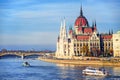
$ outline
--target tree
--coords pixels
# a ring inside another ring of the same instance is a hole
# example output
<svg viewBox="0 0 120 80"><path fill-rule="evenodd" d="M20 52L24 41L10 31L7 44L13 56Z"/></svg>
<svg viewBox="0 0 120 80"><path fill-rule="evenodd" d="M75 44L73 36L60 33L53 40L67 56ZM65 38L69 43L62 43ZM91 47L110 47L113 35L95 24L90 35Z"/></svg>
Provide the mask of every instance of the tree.
<svg viewBox="0 0 120 80"><path fill-rule="evenodd" d="M5 48L0 51L3 52L3 53L8 51L7 50L7 48L6 50Z"/></svg>
<svg viewBox="0 0 120 80"><path fill-rule="evenodd" d="M89 56L92 56L90 51L89 50L87 55Z"/></svg>
<svg viewBox="0 0 120 80"><path fill-rule="evenodd" d="M109 56L110 50L106 49L104 53L106 54L103 56L108 57Z"/></svg>
<svg viewBox="0 0 120 80"><path fill-rule="evenodd" d="M113 49L110 49L110 55L113 56Z"/></svg>
<svg viewBox="0 0 120 80"><path fill-rule="evenodd" d="M84 45L82 48L83 57L84 56L88 56L89 50L88 46Z"/></svg>
<svg viewBox="0 0 120 80"><path fill-rule="evenodd" d="M98 56L97 53L97 49L96 48L92 48L92 56L96 56L94 57Z"/></svg>

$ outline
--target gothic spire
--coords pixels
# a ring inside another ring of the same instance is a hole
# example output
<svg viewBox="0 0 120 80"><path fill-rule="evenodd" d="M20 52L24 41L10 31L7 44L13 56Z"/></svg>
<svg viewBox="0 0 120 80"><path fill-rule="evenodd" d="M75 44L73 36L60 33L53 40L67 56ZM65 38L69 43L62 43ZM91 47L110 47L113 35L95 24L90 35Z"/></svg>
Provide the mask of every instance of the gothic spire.
<svg viewBox="0 0 120 80"><path fill-rule="evenodd" d="M113 34L113 28L111 31L111 34Z"/></svg>
<svg viewBox="0 0 120 80"><path fill-rule="evenodd" d="M61 20L60 30L59 37L61 37L62 36L63 24Z"/></svg>
<svg viewBox="0 0 120 80"><path fill-rule="evenodd" d="M96 19L95 21L95 25L94 25L96 28Z"/></svg>
<svg viewBox="0 0 120 80"><path fill-rule="evenodd" d="M92 27L94 27L94 22L92 22Z"/></svg>
<svg viewBox="0 0 120 80"><path fill-rule="evenodd" d="M63 22L63 27L67 27L66 26L65 16Z"/></svg>
<svg viewBox="0 0 120 80"><path fill-rule="evenodd" d="M83 16L82 6L81 4L80 15L81 16Z"/></svg>
<svg viewBox="0 0 120 80"><path fill-rule="evenodd" d="M109 36L111 33L109 29L109 31Z"/></svg>
<svg viewBox="0 0 120 80"><path fill-rule="evenodd" d="M63 22L61 21L60 29L60 33L62 31L63 27Z"/></svg>
<svg viewBox="0 0 120 80"><path fill-rule="evenodd" d="M68 38L67 37L66 25L65 17L64 16L63 25L63 34L64 38Z"/></svg>
<svg viewBox="0 0 120 80"><path fill-rule="evenodd" d="M61 30L63 26L62 20L61 22L61 26L60 24Z"/></svg>

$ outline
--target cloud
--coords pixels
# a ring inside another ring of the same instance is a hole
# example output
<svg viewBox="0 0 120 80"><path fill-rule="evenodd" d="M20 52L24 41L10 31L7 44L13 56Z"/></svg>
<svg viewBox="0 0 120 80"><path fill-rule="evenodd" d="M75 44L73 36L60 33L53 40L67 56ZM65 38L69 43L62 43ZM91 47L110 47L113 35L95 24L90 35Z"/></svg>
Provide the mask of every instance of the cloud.
<svg viewBox="0 0 120 80"><path fill-rule="evenodd" d="M56 44L56 39L57 37L56 32L29 32L25 33L23 35L23 33L15 35L15 34L10 35L12 34L0 34L1 40L0 41L0 45L47 45Z"/></svg>
<svg viewBox="0 0 120 80"><path fill-rule="evenodd" d="M70 22L72 18L72 21L74 21L74 20L78 15L79 17L79 12L80 4L76 2L76 3L72 4L74 3L65 3L67 4L59 3L54 3L38 4L32 4L29 6L23 7L25 6L21 7L23 6L19 7L22 9L13 8L13 11L12 9L7 12L9 12L9 16L14 17L19 20L22 19L22 20L27 19L35 20L39 19L43 21L47 20L45 19L52 20L51 22L57 21L55 20L61 17L65 17L64 16L68 18L71 18L69 19L68 19ZM102 3L104 2L97 3L97 2L93 5L85 3L83 3L83 5L84 15L89 18L91 22L94 19L98 20L98 22L109 22L109 23L118 21L119 19L118 20L119 12L120 12L119 8L115 5L119 3ZM97 5L97 9L96 7Z"/></svg>
<svg viewBox="0 0 120 80"><path fill-rule="evenodd" d="M96 20L98 28L99 28L100 32L105 30L113 29L114 27L115 26L119 24L120 18L119 19L120 15L119 16L120 11L119 7L120 3L119 3L115 1L109 1L109 2L101 0L102 1L91 0L71 1L73 0L67 1L64 0L60 1L52 0L52 2L50 2L46 0L22 0L16 1L18 0L12 0L12 1L4 3L1 4L3 4L1 8L0 19L1 23L0 24L0 36L1 40L0 41L0 45L10 45L15 44L19 45L28 44L26 45L32 44L36 44L34 45L41 44L56 44L57 34L59 30L59 27L61 18L65 17L66 18L67 26L68 28L70 24L74 25L75 19L79 16L81 1L82 1L83 12L85 17L88 19L90 25L91 25L93 20ZM24 35L23 33L20 33L24 31ZM103 26L105 29L103 30ZM55 32L50 32L53 31Z"/></svg>

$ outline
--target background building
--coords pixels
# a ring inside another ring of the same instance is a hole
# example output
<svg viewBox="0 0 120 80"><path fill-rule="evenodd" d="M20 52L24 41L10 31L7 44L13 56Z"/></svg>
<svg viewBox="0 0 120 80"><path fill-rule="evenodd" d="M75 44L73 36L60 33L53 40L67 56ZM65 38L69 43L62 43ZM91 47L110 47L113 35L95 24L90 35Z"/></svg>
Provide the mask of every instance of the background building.
<svg viewBox="0 0 120 80"><path fill-rule="evenodd" d="M113 45L114 57L120 57L120 31L119 31L115 34L113 34Z"/></svg>
<svg viewBox="0 0 120 80"><path fill-rule="evenodd" d="M65 18L63 22L61 22L61 26L60 31L58 38L57 45L56 56L55 54L56 58L65 58L70 59L74 57L75 55L76 57L83 56L98 56L102 55L103 56L107 56L112 55L113 46L112 42L113 44L112 35L112 31L107 34L99 34L97 28L96 21L93 22L91 27L88 22L88 21L84 15L83 16L82 6L80 10L80 15L75 21L74 28L70 27L67 35L65 20Z"/></svg>

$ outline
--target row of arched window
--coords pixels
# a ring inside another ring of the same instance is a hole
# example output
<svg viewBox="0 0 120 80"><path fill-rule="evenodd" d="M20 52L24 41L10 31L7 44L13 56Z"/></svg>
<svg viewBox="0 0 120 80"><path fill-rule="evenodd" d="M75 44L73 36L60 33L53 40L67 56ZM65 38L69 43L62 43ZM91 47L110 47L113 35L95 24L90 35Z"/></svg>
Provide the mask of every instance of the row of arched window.
<svg viewBox="0 0 120 80"><path fill-rule="evenodd" d="M109 42L110 43L105 42L107 43L103 43L103 46L111 46L113 45Z"/></svg>
<svg viewBox="0 0 120 80"><path fill-rule="evenodd" d="M77 43L79 44L74 44L74 47L85 46L89 46L89 44L87 43L79 43L81 44ZM90 43L90 46L100 46L99 43Z"/></svg>

